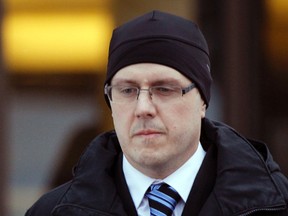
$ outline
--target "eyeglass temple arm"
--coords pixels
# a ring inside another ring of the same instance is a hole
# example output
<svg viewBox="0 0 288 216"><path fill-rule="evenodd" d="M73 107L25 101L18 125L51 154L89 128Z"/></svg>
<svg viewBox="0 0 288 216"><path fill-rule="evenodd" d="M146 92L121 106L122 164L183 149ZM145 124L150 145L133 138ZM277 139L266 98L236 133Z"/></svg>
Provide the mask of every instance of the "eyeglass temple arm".
<svg viewBox="0 0 288 216"><path fill-rule="evenodd" d="M190 91L197 86L193 83L187 87L182 89L182 95L183 95Z"/></svg>

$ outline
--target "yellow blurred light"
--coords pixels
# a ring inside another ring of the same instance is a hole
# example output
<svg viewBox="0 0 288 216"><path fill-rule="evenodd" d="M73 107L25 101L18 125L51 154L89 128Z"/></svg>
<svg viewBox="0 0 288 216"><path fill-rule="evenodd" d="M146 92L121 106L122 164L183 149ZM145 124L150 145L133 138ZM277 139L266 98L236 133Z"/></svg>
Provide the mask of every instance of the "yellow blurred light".
<svg viewBox="0 0 288 216"><path fill-rule="evenodd" d="M266 5L269 15L270 19L273 19L273 21L279 20L286 20L287 23L288 17L288 1L286 0L266 0Z"/></svg>
<svg viewBox="0 0 288 216"><path fill-rule="evenodd" d="M90 8L88 9L95 8L100 9L102 6L102 8L106 8L110 6L113 0L80 0L82 1L76 0L2 0L4 5L5 5L5 9L9 10L10 11L21 11L34 10L38 11L42 10L46 11L51 9L56 10L62 9L67 10L75 9L79 10L81 8Z"/></svg>
<svg viewBox="0 0 288 216"><path fill-rule="evenodd" d="M281 71L285 68L287 68L287 56L286 54L288 50L288 40L287 42L288 34L288 0L266 0L267 17L267 21L265 27L265 38L266 52L269 60L274 69Z"/></svg>
<svg viewBox="0 0 288 216"><path fill-rule="evenodd" d="M61 72L78 73L82 71L89 72L97 72L105 70L107 59L108 46L113 26L113 20L111 15L107 13L86 12L68 13L50 13L17 13L7 14L3 22L3 52L5 61L9 71L21 73L36 73L40 72L57 73Z"/></svg>

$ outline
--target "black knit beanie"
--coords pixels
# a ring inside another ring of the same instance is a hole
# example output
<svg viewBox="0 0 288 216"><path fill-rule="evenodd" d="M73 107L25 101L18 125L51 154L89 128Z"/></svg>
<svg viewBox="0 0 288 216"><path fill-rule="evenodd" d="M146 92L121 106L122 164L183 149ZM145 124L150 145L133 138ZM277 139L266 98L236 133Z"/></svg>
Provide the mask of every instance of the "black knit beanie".
<svg viewBox="0 0 288 216"><path fill-rule="evenodd" d="M157 11L152 11L129 22L119 27L114 30L110 44L106 80L105 85L110 83L114 75L122 68L126 66L138 63L155 63L165 65L175 69L195 83L208 108L210 97L210 88L212 81L210 71L209 50L205 38L196 24L190 21L174 15ZM106 103L110 106L107 96L105 95Z"/></svg>

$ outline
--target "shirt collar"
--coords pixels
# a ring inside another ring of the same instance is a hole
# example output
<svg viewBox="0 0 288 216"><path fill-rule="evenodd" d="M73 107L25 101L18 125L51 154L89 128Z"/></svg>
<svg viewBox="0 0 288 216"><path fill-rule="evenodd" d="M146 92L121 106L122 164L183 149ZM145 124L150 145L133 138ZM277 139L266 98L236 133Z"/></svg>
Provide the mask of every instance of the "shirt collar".
<svg viewBox="0 0 288 216"><path fill-rule="evenodd" d="M173 173L164 179L163 181L173 187L179 194L185 203L186 203L187 200L197 174L200 168L206 154L201 144L199 144L197 149L195 153L178 169ZM181 176L181 178L178 177Z"/></svg>
<svg viewBox="0 0 288 216"><path fill-rule="evenodd" d="M124 155L123 158L123 170L124 174L130 193L135 205L136 209L138 208L145 194L147 189L152 183L157 182L164 182L168 184L174 188L179 194L185 203L187 200L190 192L197 174L200 168L206 153L203 148L201 144L199 144L197 149L195 153L177 170L169 176L162 180L151 178L145 175L133 167L128 161ZM181 178L178 177L181 176Z"/></svg>
<svg viewBox="0 0 288 216"><path fill-rule="evenodd" d="M148 188L148 187L156 180L145 175L133 167L128 161L125 156L124 154L123 156L123 170L126 181L132 198L135 205L136 209L138 208Z"/></svg>

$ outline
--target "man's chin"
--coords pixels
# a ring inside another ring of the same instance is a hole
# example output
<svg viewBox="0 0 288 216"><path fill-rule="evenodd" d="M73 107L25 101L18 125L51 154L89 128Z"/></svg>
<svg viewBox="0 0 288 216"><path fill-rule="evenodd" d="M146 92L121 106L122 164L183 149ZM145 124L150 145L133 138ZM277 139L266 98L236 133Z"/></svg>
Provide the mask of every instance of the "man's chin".
<svg viewBox="0 0 288 216"><path fill-rule="evenodd" d="M139 146L142 145L143 148L147 148L149 152L150 150L151 149L152 149L151 151L157 151L160 147L164 145L163 143L167 143L164 139L165 137L163 135L159 134L152 134L154 135L150 135L140 136L134 137L134 143Z"/></svg>

